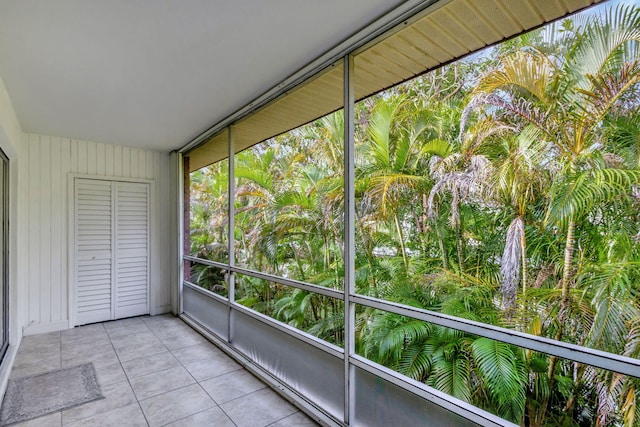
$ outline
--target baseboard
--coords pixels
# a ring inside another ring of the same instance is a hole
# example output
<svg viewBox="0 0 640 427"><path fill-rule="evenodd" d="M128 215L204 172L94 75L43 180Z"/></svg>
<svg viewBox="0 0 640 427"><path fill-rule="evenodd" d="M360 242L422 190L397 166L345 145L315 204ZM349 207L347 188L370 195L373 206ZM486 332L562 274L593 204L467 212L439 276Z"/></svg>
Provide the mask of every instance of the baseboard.
<svg viewBox="0 0 640 427"><path fill-rule="evenodd" d="M168 306L164 306L156 307L150 314L151 316L158 315L160 315L170 313L172 312L172 309L170 305L166 305Z"/></svg>
<svg viewBox="0 0 640 427"><path fill-rule="evenodd" d="M33 335L40 334L65 330L70 328L69 321L67 320L63 320L59 321L46 323L39 323L30 325L23 328L23 336Z"/></svg>

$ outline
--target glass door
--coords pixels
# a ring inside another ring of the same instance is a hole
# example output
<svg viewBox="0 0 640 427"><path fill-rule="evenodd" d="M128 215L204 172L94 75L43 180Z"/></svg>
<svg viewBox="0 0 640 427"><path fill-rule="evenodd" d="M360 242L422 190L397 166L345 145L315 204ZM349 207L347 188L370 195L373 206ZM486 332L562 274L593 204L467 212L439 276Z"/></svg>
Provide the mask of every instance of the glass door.
<svg viewBox="0 0 640 427"><path fill-rule="evenodd" d="M0 311L0 361L4 356L9 345L8 332L8 232L8 197L9 193L8 180L8 159L0 149Z"/></svg>

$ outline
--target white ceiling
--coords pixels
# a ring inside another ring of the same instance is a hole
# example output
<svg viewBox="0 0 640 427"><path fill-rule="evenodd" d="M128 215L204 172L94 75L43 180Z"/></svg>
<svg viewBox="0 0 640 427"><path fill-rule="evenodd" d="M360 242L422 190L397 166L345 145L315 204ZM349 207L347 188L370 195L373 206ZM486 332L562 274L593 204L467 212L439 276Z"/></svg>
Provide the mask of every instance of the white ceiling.
<svg viewBox="0 0 640 427"><path fill-rule="evenodd" d="M0 76L5 83L23 130L27 132L162 150L178 149L203 131L260 95L355 32L404 0L64 0L0 0Z"/></svg>

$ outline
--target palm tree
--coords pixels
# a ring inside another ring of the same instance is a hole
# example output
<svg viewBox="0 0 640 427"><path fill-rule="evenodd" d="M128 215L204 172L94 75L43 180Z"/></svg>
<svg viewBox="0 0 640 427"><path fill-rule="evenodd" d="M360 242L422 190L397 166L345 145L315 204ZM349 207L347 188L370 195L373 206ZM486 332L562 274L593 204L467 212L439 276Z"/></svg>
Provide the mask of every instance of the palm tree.
<svg viewBox="0 0 640 427"><path fill-rule="evenodd" d="M465 257L465 243L463 235L464 226L462 221L461 204L484 203L493 199L492 188L489 184L493 170L493 166L487 157L478 151L486 139L505 130L491 121L481 121L459 136L457 143L448 143L445 157L435 155L431 158L430 167L430 175L435 182L429 194L427 205L430 219L436 220L438 213L438 207L445 194L449 194L451 198L449 223L455 232L458 266L458 271L464 271Z"/></svg>
<svg viewBox="0 0 640 427"><path fill-rule="evenodd" d="M507 318L511 318L516 307L516 297L520 283L523 297L526 298L528 276L527 259L527 245L525 231L526 217L545 187L548 177L543 168L546 145L540 137L541 133L535 126L528 126L515 137L504 137L485 141L495 168L490 182L498 197L512 217L506 233L504 250L500 262L501 293ZM523 326L527 323L523 318Z"/></svg>
<svg viewBox="0 0 640 427"><path fill-rule="evenodd" d="M404 205L408 195L424 187L424 178L415 169L419 152L417 146L420 136L427 126L419 122L410 128L403 127L407 123L402 121L402 110L406 97L397 96L379 100L373 110L365 139L359 146L358 178L364 181L363 203L370 207L367 212L376 212L378 220L391 221L399 251L404 263L408 267L408 261L403 230L403 218L401 218L400 206Z"/></svg>
<svg viewBox="0 0 640 427"><path fill-rule="evenodd" d="M556 339L562 339L570 317L571 290L576 278L574 255L576 244L576 225L584 221L594 208L629 196L631 188L640 181L640 174L634 170L611 168L603 161L603 134L602 127L604 120L625 102L625 96L636 88L640 78L640 66L637 59L630 58L628 54L640 40L640 9L620 6L601 19L595 16L588 20L582 33L560 63L557 58L533 49L522 50L501 58L501 66L485 75L475 89L473 106L488 105L497 114L522 128L526 125L535 126L552 146L548 161L556 176L547 213L547 221L565 230L565 240L560 287L561 293L557 319ZM557 359L551 356L548 371L549 383L553 381ZM540 406L543 413L546 409L546 402Z"/></svg>

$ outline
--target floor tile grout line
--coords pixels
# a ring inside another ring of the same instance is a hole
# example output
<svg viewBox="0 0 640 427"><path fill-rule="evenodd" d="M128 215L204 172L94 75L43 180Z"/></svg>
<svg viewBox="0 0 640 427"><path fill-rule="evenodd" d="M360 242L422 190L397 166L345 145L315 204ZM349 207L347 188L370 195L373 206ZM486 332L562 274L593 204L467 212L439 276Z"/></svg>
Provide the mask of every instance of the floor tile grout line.
<svg viewBox="0 0 640 427"><path fill-rule="evenodd" d="M111 339L111 336L106 328L105 328L109 341L113 349L121 369L125 375L126 380L130 388L138 406L148 426L150 427L151 425L143 409L132 385L125 369L122 361ZM149 327L146 324L144 325Z"/></svg>
<svg viewBox="0 0 640 427"><path fill-rule="evenodd" d="M129 375L125 369L123 363L114 346L114 350L121 366L124 372L130 387L138 405L148 426L151 426L151 423L148 418L141 404L142 400L147 400L145 399L139 399L131 383L132 378L129 377ZM162 341L155 332L151 329L147 323L141 320L141 321L145 326L158 340L173 357L175 357L171 351ZM180 388L175 388L177 389L170 390L164 393L161 393L157 395L148 397L147 399L150 399L172 391L180 389ZM185 368L185 371L191 376L190 372ZM111 338L109 335L109 339L113 347L113 341L112 343ZM196 384L197 383L196 379L192 377ZM189 384L189 385L182 387L183 388L194 384ZM180 362L176 357L179 364ZM143 357L148 357L146 356L140 356ZM215 404L216 402L212 400Z"/></svg>
<svg viewBox="0 0 640 427"><path fill-rule="evenodd" d="M183 362L170 350L173 355L177 359L180 364L192 377L203 391L236 427L237 425L231 416L222 408L221 404L216 401L207 391L202 385L200 381L195 378L187 368ZM205 379L203 382L225 375L229 374L233 372L237 372L237 370L228 372L220 375ZM192 346L181 347L184 348L193 347L201 344L196 344ZM213 343L208 343L211 345L217 348ZM239 370L244 368L240 367ZM179 350L178 348L174 350Z"/></svg>
<svg viewBox="0 0 640 427"><path fill-rule="evenodd" d="M165 347L170 354L176 359L179 364L188 374L195 382L196 384L200 385L199 382L194 376L179 359L173 352L171 349L169 349L165 344ZM150 328L151 332L162 342L162 341L158 335ZM205 389L205 393L209 396L206 392L206 390ZM217 404L211 397L210 398ZM173 349L176 350L178 349Z"/></svg>
<svg viewBox="0 0 640 427"><path fill-rule="evenodd" d="M152 426L147 416L142 408L142 407L139 400L138 401L136 397L136 403L146 422L148 427Z"/></svg>
<svg viewBox="0 0 640 427"><path fill-rule="evenodd" d="M179 364L192 378L198 386L213 403L215 407L219 408L226 417L232 422L234 426L238 426L233 420L220 405L206 390L202 385L200 381L192 374L181 360L174 354L174 350L176 351L182 349L197 346L203 343L199 343L174 349L169 349L167 346L167 349L173 357L177 360ZM203 412L212 408L210 407L198 412L186 416L177 420L172 421L172 423L180 420L185 419L198 413ZM176 387L176 389L168 391L166 393L181 389ZM158 335L152 330L152 333L159 339ZM178 321L184 323L181 319L177 318ZM216 377L208 378L205 381ZM213 345L212 342L208 344ZM185 386L181 388L188 387L189 386Z"/></svg>
<svg viewBox="0 0 640 427"><path fill-rule="evenodd" d="M215 406L207 408L186 416L172 421L169 423L163 424L166 425L180 421L196 415L210 410L214 408L214 407L220 409L224 414L232 423L233 425L237 427L237 425L233 420L221 407L204 389L203 390L208 397L213 401Z"/></svg>
<svg viewBox="0 0 640 427"><path fill-rule="evenodd" d="M136 397L138 401L161 395L166 393L177 389L183 387L190 385L199 384L197 380L190 375L193 381L193 382L188 384L182 385L178 387L163 391L157 394L140 399L139 400L138 395L132 385L132 388ZM131 379L133 380L147 376L160 374L169 370L178 368L181 366L176 366L176 367L165 369L147 374L146 375L133 378ZM190 373L185 369L188 375Z"/></svg>
<svg viewBox="0 0 640 427"><path fill-rule="evenodd" d="M231 402L233 402L239 399L244 398L251 395L262 391L266 389L267 389L276 395L281 398L286 402L291 405L291 403L285 399L283 399L281 395L280 395L272 389L267 386L260 389L252 391L241 396L236 397L225 402L220 405L225 404L225 405Z"/></svg>
<svg viewBox="0 0 640 427"><path fill-rule="evenodd" d="M108 340L109 344L108 348L112 350L116 356L117 365L124 373L125 379L121 381L117 381L111 384L124 383L128 385L141 412L147 425L151 427L151 423L147 415L143 410L142 403L146 401L171 392L175 392L197 384L199 389L208 397L213 406L206 408L172 421L170 423L176 422L215 408L219 409L229 422L238 427L236 422L221 406L264 391L266 389L279 395L278 393L270 389L268 385L247 370L243 366L239 365L237 369L219 374L215 371L216 375L200 380L186 368L189 363L184 363L177 355L182 350L200 346L211 346L213 349L220 350L218 346L206 339L202 342L197 342L193 343L188 339L184 341L188 345L182 345L176 348L170 348L164 341L170 342L171 335L180 335L180 327L185 326L197 334L196 331L179 318L175 317L170 319L166 318L167 324L164 319L157 318L161 322L154 322L153 317L137 317L139 324L145 326L140 328L143 334L149 333L162 344L163 351L171 355L177 362L174 368L181 367L186 370L193 383L181 386L156 395L147 397L140 400L134 390L132 382L134 378L129 375L123 365L130 360L123 361L121 356L116 349L113 339L119 337L121 332L117 329L113 328L107 328L108 322L101 322L99 330L105 334ZM219 403L207 391L203 385L204 382L231 375L243 371L245 371L262 384L261 388L236 397L223 403ZM62 331L58 331L54 337L58 344L59 350L58 360L60 368L62 368L63 362L63 352L65 345L62 341L69 341L64 339ZM271 426L283 420L302 412L294 406L294 412L263 425L266 427ZM111 408L106 411L101 411L87 417L81 418L77 421L83 420L125 407L133 403L133 402L126 404ZM192 363L209 360L213 356L205 353L202 357L199 357ZM62 410L60 411L60 425L64 426ZM140 358L153 356L160 353L152 353L153 354L139 356ZM163 330L169 333L167 337L161 338ZM70 350L75 346L68 342ZM118 332L116 337L112 337L112 333ZM162 370L156 372L152 372L146 375L156 374ZM174 324L176 327L176 332L172 331ZM285 402L290 403L285 398Z"/></svg>
<svg viewBox="0 0 640 427"><path fill-rule="evenodd" d="M296 411L279 419L272 422L262 427L270 427L281 421L282 421L299 413L301 413L301 411L297 408L296 407Z"/></svg>
<svg viewBox="0 0 640 427"><path fill-rule="evenodd" d="M147 398L140 401L138 403L142 403L148 400L156 398L163 395L185 389L186 388L191 387L197 384L196 382L195 384L191 384L183 386L177 388L158 395ZM217 407L217 403L212 399L211 400ZM165 424L165 425L170 423L173 422L178 421L176 420L170 422ZM214 406L204 409L205 410L210 409ZM201 412L203 411L199 411L197 412ZM189 415L190 416L194 414ZM185 418L187 417L182 417Z"/></svg>
<svg viewBox="0 0 640 427"><path fill-rule="evenodd" d="M231 374L243 370L247 372L264 385L265 386L261 388L229 400L222 403L218 403L204 388L201 383L196 378L192 376L196 382L200 387L211 399L221 410L236 427L237 425L231 416L226 412L222 406L223 405L245 397L263 390L268 389L275 393L279 396L275 391L270 389L268 385L254 375L241 365L238 369L228 372L203 380L203 382L216 378ZM300 411L297 407L295 412L284 417L269 424L270 425L280 421L285 418L286 418ZM171 349L171 352L181 365L191 374L191 373L182 362L175 355ZM206 342L218 349L219 349L216 345L207 340ZM179 349L191 347L193 346L186 346ZM230 357L229 356L225 354L226 357ZM178 348L173 350L179 350ZM200 344L195 344L194 346ZM292 404L288 402L286 403ZM181 319L178 320L182 321Z"/></svg>
<svg viewBox="0 0 640 427"><path fill-rule="evenodd" d="M237 427L238 425L228 413L224 409L220 404L219 406L221 410L234 425L235 426Z"/></svg>
<svg viewBox="0 0 640 427"><path fill-rule="evenodd" d="M108 331L106 327L104 327L104 322L102 325L105 330L107 336L118 361L119 364L125 375L126 381L130 388L135 400L139 407L147 425L150 426L150 424L142 408L128 376L125 370L119 355L112 341L111 336ZM129 405L127 404L113 409L117 409Z"/></svg>

